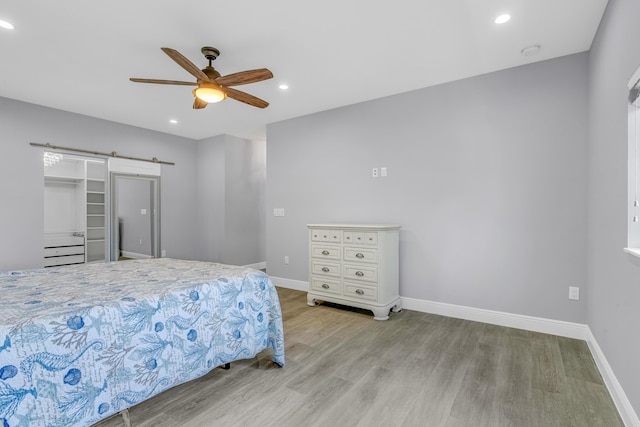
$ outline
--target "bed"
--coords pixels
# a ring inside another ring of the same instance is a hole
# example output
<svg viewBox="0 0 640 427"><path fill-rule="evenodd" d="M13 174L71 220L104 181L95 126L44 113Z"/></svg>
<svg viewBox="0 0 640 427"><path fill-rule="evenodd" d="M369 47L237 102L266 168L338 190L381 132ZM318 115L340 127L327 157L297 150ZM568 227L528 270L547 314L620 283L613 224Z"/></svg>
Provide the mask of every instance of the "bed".
<svg viewBox="0 0 640 427"><path fill-rule="evenodd" d="M37 426L87 426L130 407L169 388L201 376L215 368L237 360L251 358L264 349L273 349L273 361L284 367L284 344L281 309L275 288L266 274L254 269L212 263L161 258L157 259L78 265L45 269L0 272L0 427Z"/></svg>

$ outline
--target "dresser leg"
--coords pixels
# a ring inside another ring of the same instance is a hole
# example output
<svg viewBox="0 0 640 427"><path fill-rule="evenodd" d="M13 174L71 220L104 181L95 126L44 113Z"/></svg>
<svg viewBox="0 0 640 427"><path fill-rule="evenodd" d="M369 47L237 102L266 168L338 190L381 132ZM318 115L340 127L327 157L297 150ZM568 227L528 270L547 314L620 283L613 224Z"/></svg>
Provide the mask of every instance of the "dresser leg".
<svg viewBox="0 0 640 427"><path fill-rule="evenodd" d="M310 306L315 306L317 305L315 297L308 295L307 296L307 304Z"/></svg>
<svg viewBox="0 0 640 427"><path fill-rule="evenodd" d="M374 314L374 320L384 321L389 319L388 312L389 314L389 309L388 307L385 307L381 308L371 308Z"/></svg>

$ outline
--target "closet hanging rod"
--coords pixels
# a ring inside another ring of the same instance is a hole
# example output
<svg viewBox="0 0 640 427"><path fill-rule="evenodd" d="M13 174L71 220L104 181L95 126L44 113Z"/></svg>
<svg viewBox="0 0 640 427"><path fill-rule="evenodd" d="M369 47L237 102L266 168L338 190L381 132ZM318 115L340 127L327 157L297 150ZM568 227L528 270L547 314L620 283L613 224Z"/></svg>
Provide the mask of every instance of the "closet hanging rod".
<svg viewBox="0 0 640 427"><path fill-rule="evenodd" d="M134 157L124 156L118 154L114 151L110 153L106 153L89 150L65 147L53 145L48 143L44 144L31 142L30 145L34 146L67 151L83 153L103 156L110 157L119 158L149 162L170 165L175 165L174 162L161 161L156 158L148 159Z"/></svg>

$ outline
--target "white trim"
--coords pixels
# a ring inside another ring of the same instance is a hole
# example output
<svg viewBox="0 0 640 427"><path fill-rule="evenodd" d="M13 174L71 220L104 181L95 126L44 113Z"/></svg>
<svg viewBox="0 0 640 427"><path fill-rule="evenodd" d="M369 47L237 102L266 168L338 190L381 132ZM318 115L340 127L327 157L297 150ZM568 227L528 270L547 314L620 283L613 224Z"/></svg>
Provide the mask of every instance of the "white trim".
<svg viewBox="0 0 640 427"><path fill-rule="evenodd" d="M636 257L640 257L640 249L636 248L623 248L623 251L627 253Z"/></svg>
<svg viewBox="0 0 640 427"><path fill-rule="evenodd" d="M255 263L253 264L243 265L243 267L252 268L260 270L262 269L266 269L266 261L262 261L264 262Z"/></svg>
<svg viewBox="0 0 640 427"><path fill-rule="evenodd" d="M309 283L306 281L302 281L271 276L269 277L274 285L279 286L285 288L297 290L305 292L309 290Z"/></svg>
<svg viewBox="0 0 640 427"><path fill-rule="evenodd" d="M622 387L615 375L605 356L590 329L588 331L589 338L586 340L607 388L616 406L625 426L632 427L640 427L640 420L635 412Z"/></svg>
<svg viewBox="0 0 640 427"><path fill-rule="evenodd" d="M636 86L640 83L640 64L635 70L634 72L628 81L628 89L630 90Z"/></svg>
<svg viewBox="0 0 640 427"><path fill-rule="evenodd" d="M152 256L144 254L134 253L136 252L125 251L121 251L121 256L134 259L149 259L153 258Z"/></svg>
<svg viewBox="0 0 640 427"><path fill-rule="evenodd" d="M428 313L503 326L579 339L587 341L588 336L588 325L582 324L516 314L489 310L451 304L411 298L401 297L403 308Z"/></svg>
<svg viewBox="0 0 640 427"><path fill-rule="evenodd" d="M572 338L586 341L599 371L625 425L629 427L640 427L640 421L624 391L590 329L589 325L490 310L405 297L401 297L402 307L405 309L457 318L502 326L515 328ZM276 286L303 291L308 291L308 282L275 277L270 278Z"/></svg>
<svg viewBox="0 0 640 427"><path fill-rule="evenodd" d="M112 157L108 159L108 168L110 173L120 173L136 175L161 176L161 164L123 158Z"/></svg>

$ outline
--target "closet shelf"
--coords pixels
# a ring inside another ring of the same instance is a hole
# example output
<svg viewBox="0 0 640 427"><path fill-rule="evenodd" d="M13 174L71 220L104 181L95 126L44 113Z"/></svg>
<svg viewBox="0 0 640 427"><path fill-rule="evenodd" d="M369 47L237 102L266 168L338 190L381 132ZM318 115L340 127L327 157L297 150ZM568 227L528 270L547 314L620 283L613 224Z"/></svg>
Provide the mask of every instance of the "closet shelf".
<svg viewBox="0 0 640 427"><path fill-rule="evenodd" d="M44 177L46 182L56 183L77 184L82 182L83 178L67 176L57 176L45 175Z"/></svg>
<svg viewBox="0 0 640 427"><path fill-rule="evenodd" d="M106 161L80 156L64 154L59 156L58 161L48 165L44 173L45 232L44 237L44 266L106 260L107 247L109 242L105 233L107 229L108 205L106 190ZM60 230L73 230L62 234Z"/></svg>

